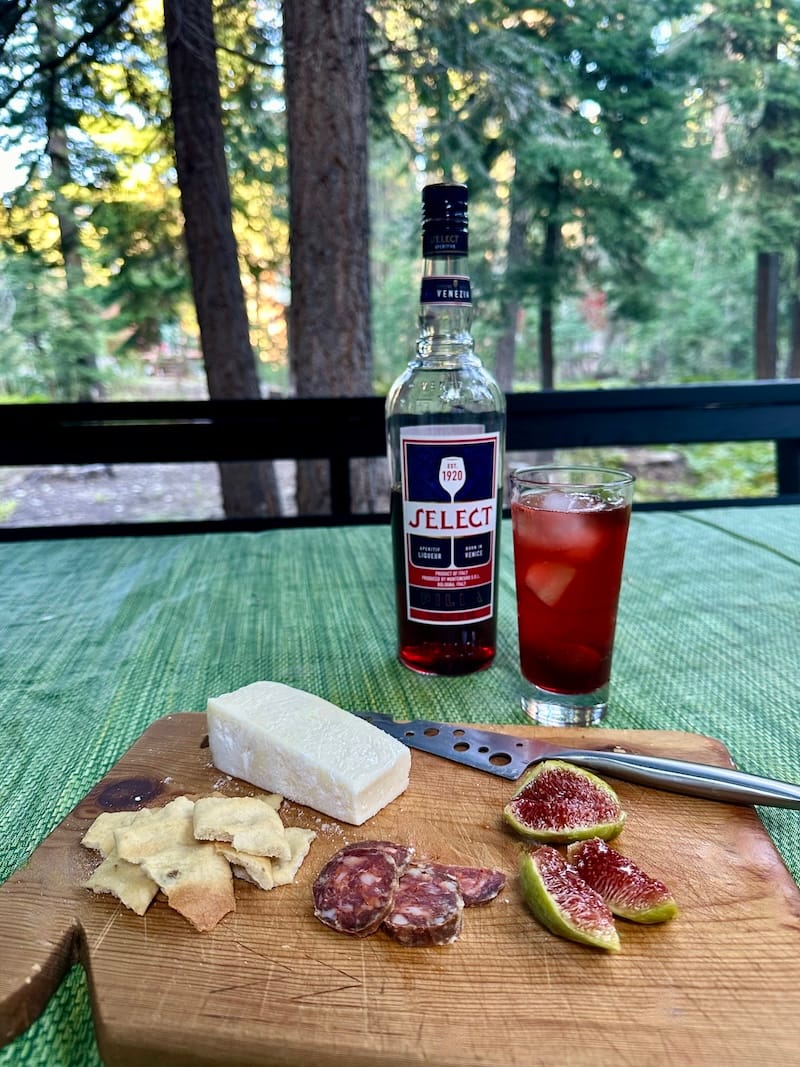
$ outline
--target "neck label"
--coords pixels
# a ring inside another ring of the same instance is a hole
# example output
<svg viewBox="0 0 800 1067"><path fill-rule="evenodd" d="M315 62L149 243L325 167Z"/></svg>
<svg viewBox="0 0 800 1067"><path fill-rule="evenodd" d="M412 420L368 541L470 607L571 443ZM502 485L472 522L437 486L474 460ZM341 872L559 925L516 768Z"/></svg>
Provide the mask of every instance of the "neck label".
<svg viewBox="0 0 800 1067"><path fill-rule="evenodd" d="M460 226L456 224L449 228L446 221L436 226L428 222L423 226L422 253L424 258L433 258L449 256L468 256L468 234L463 224Z"/></svg>
<svg viewBox="0 0 800 1067"><path fill-rule="evenodd" d="M427 276L422 278L420 302L425 304L471 305L471 290L470 279L466 276Z"/></svg>

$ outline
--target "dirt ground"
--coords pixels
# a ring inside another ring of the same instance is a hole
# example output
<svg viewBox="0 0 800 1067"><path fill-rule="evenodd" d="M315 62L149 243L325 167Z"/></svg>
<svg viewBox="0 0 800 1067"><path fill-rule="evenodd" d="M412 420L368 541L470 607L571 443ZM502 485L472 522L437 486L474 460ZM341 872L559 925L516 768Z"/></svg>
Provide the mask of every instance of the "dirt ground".
<svg viewBox="0 0 800 1067"><path fill-rule="evenodd" d="M8 527L177 520L217 519L223 516L218 474L216 464L193 464L89 466L74 467L12 468L0 469L0 527Z"/></svg>
<svg viewBox="0 0 800 1067"><path fill-rule="evenodd" d="M34 526L218 519L224 517L217 466L212 463L182 464L62 466L27 468L0 468L0 528ZM630 450L626 456L628 469L668 486L681 468L680 458L672 453L651 453L646 450ZM280 460L276 466L283 502L283 512L288 515L296 513L294 497L294 463Z"/></svg>

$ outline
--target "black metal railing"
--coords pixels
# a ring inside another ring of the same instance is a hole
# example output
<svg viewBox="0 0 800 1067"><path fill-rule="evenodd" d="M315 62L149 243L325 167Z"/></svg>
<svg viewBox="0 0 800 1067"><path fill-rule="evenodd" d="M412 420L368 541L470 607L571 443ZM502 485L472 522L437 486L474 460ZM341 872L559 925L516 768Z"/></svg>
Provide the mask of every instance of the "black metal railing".
<svg viewBox="0 0 800 1067"><path fill-rule="evenodd" d="M326 459L330 468L331 513L323 517L136 525L137 532L158 532L162 529L254 527L315 522L384 521L386 516L352 514L349 465L352 458L385 456L384 402L380 397L355 398L106 402L90 404L0 405L0 466L22 466L139 463L224 462L289 459ZM800 497L800 381L700 385L508 394L508 454L566 448L744 441L775 442L777 494L758 502L793 502ZM2 539L26 536L20 528L0 531ZM671 501L649 506L674 507L697 502ZM97 532L122 532L122 527L102 528ZM37 527L35 536L48 535Z"/></svg>

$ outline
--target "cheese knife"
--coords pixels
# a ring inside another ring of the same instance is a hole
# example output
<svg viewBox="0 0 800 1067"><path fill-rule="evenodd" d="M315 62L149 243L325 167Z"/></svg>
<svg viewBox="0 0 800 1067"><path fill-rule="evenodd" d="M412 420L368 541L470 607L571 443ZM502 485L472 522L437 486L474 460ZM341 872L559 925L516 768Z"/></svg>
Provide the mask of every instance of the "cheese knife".
<svg viewBox="0 0 800 1067"><path fill-rule="evenodd" d="M619 779L678 793L736 804L773 806L800 809L800 785L766 778L728 768L630 752L616 745L594 750L585 750L478 728L424 720L397 721L382 713L357 712L359 716L409 746L510 780L518 779L529 766L544 759L561 759L590 770L608 774ZM602 743L602 731L597 732L598 743Z"/></svg>

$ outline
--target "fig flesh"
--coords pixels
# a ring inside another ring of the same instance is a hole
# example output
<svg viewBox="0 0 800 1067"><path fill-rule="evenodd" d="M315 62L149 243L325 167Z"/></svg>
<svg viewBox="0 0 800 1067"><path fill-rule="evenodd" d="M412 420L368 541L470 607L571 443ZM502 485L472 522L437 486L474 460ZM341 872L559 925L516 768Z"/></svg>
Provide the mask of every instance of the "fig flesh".
<svg viewBox="0 0 800 1067"><path fill-rule="evenodd" d="M554 934L576 942L612 952L620 952L620 944L612 913L602 897L583 881L555 848L544 845L529 853L523 853L520 859L520 877L523 894L527 904L536 919Z"/></svg>
<svg viewBox="0 0 800 1067"><path fill-rule="evenodd" d="M672 919L678 912L678 907L670 891L664 883L648 875L631 860L598 838L577 842L568 846L567 859L582 879L603 897L613 914L643 924L661 923Z"/></svg>
<svg viewBox="0 0 800 1067"><path fill-rule="evenodd" d="M590 772L561 760L547 760L538 764L524 779L503 812L504 820L520 834L541 844L563 844L597 837L607 841L616 837L622 829L626 816L614 791L607 783Z"/></svg>

